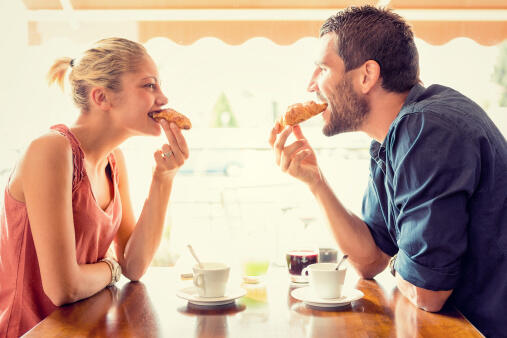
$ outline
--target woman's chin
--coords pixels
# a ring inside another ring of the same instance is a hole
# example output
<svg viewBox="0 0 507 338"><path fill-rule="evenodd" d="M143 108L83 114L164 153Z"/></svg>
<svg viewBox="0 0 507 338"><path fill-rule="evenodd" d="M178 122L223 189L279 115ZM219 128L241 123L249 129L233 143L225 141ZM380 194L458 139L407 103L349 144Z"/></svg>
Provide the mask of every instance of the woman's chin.
<svg viewBox="0 0 507 338"><path fill-rule="evenodd" d="M154 121L151 121L154 123L150 123L150 131L146 134L150 135L155 136L160 136L162 132L162 128L160 124Z"/></svg>
<svg viewBox="0 0 507 338"><path fill-rule="evenodd" d="M156 129L154 131L152 135L155 136L160 136L162 133L162 129L160 125L158 125Z"/></svg>

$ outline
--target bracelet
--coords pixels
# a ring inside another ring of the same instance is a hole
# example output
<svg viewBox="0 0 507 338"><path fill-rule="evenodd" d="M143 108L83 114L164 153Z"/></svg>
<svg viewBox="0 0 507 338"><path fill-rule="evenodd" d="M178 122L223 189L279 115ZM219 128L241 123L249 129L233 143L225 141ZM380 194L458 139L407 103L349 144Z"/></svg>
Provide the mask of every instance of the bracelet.
<svg viewBox="0 0 507 338"><path fill-rule="evenodd" d="M396 276L395 263L397 255L396 253L390 260L388 265L389 267L390 273L394 276Z"/></svg>
<svg viewBox="0 0 507 338"><path fill-rule="evenodd" d="M108 257L103 258L99 261L102 262L106 263L109 267L111 271L111 282L106 286L112 286L119 281L120 278L122 273L121 267L117 261L112 258Z"/></svg>

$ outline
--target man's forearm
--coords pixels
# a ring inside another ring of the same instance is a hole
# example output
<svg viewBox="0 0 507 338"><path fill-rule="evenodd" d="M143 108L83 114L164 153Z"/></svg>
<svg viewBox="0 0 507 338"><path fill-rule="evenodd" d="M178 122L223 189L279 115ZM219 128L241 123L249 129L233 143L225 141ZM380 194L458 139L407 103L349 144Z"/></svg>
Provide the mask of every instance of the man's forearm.
<svg viewBox="0 0 507 338"><path fill-rule="evenodd" d="M326 181L323 179L310 188L319 204L322 208L329 223L332 232L341 251L349 255L349 261L363 278L373 278L375 275L384 270L387 265L389 257L380 250L376 245L367 226L361 218L346 209L338 199Z"/></svg>

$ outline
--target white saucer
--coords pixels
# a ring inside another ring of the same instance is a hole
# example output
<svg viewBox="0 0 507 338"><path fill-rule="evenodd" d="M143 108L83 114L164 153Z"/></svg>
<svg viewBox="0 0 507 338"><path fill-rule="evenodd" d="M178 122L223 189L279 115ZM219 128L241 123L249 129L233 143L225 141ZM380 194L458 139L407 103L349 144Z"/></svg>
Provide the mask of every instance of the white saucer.
<svg viewBox="0 0 507 338"><path fill-rule="evenodd" d="M175 294L179 297L186 300L190 303L195 305L206 306L215 306L227 304L234 302L238 298L242 297L247 294L246 290L240 288L232 290L226 290L226 294L222 297L202 297L198 295L198 291L196 287L192 286L177 290L179 291Z"/></svg>
<svg viewBox="0 0 507 338"><path fill-rule="evenodd" d="M309 286L296 289L294 289L291 293L292 296L310 306L331 308L332 307L340 307L345 306L356 300L361 299L364 295L360 290L354 289L346 289L346 288L342 290L342 296L338 298L326 299L321 298L317 297Z"/></svg>

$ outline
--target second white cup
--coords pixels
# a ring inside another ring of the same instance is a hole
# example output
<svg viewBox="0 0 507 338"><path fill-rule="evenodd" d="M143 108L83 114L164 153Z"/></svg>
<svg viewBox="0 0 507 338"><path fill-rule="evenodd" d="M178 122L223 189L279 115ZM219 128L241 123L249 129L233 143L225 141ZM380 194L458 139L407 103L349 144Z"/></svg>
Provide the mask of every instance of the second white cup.
<svg viewBox="0 0 507 338"><path fill-rule="evenodd" d="M310 287L317 297L326 299L337 298L341 297L342 288L344 283L346 272L346 266L341 266L339 270L335 270L337 263L317 263L308 266L302 271L302 275L306 275L308 272Z"/></svg>
<svg viewBox="0 0 507 338"><path fill-rule="evenodd" d="M230 267L223 263L211 262L203 262L201 268L197 263L193 268L193 283L197 288L199 296L204 297L224 297L229 275Z"/></svg>

